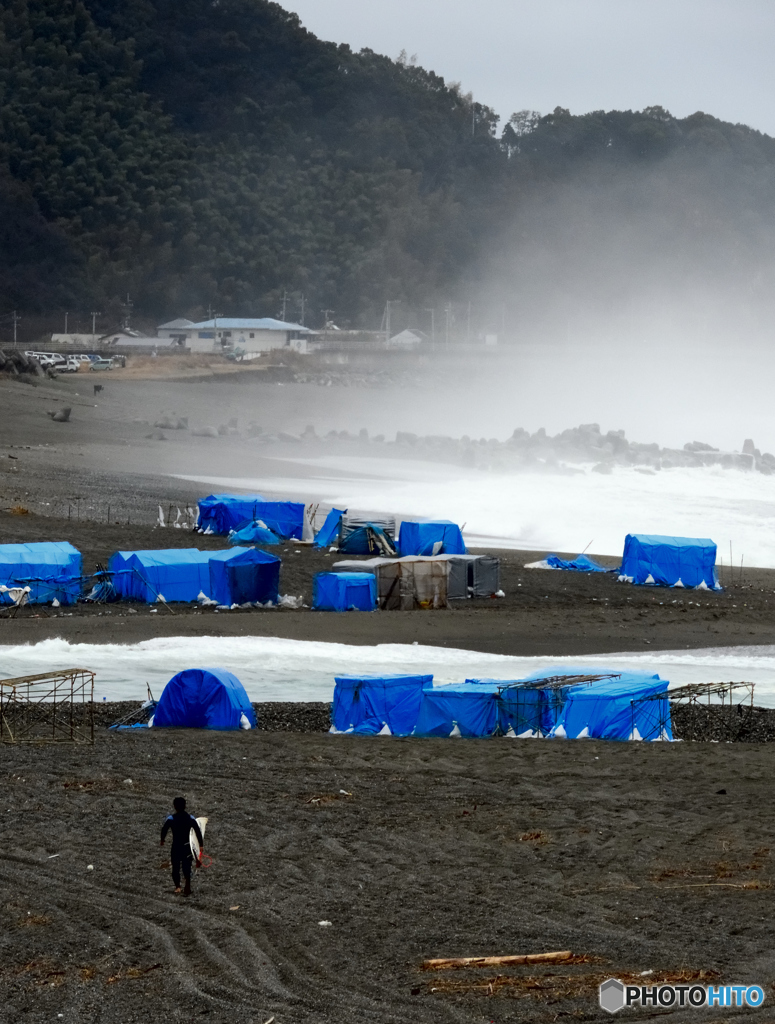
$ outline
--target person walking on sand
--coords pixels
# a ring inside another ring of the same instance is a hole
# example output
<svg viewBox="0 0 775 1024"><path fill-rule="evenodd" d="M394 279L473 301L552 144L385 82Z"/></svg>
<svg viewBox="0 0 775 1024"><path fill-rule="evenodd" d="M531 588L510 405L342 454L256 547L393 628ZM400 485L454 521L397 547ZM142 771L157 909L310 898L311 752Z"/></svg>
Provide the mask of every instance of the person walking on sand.
<svg viewBox="0 0 775 1024"><path fill-rule="evenodd" d="M183 896L191 895L191 874L193 855L190 844L190 833L193 829L200 848L200 859L203 852L203 836L196 818L186 811L186 799L178 796L173 801L175 812L167 817L161 829L161 844L163 848L168 831L172 832L171 864L173 881L175 886L175 894L180 894L181 868L185 881Z"/></svg>

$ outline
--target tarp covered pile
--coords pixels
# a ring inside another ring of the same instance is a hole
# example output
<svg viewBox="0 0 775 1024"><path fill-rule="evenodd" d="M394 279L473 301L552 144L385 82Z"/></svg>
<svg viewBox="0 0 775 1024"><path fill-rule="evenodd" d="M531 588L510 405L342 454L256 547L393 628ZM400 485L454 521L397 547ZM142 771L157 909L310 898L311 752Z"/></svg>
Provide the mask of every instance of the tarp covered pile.
<svg viewBox="0 0 775 1024"><path fill-rule="evenodd" d="M0 604L19 604L25 588L29 588L23 603L49 603L56 600L62 605L74 604L81 593L82 555L69 542L41 542L36 543L10 544L0 545Z"/></svg>
<svg viewBox="0 0 775 1024"><path fill-rule="evenodd" d="M551 553L545 559L525 564L524 568L533 569L551 569L582 572L612 572L617 570L607 569L582 553L572 560L564 560Z"/></svg>
<svg viewBox="0 0 775 1024"><path fill-rule="evenodd" d="M151 723L153 727L169 727L232 730L256 728L255 713L242 684L237 677L224 669L217 668L185 669L173 677L166 685L159 700Z"/></svg>
<svg viewBox="0 0 775 1024"><path fill-rule="evenodd" d="M691 538L637 534L628 534L625 539L624 550L619 578L620 582L700 589L722 589L718 583L715 566L717 549L715 543L709 539Z"/></svg>
<svg viewBox="0 0 775 1024"><path fill-rule="evenodd" d="M202 595L223 605L272 600L276 604L278 597L280 558L255 549L237 547L214 552L190 548L116 552L109 561L108 568L113 575L113 583L119 596L125 599L150 603L157 601L172 602L194 602Z"/></svg>
<svg viewBox="0 0 775 1024"><path fill-rule="evenodd" d="M391 676L336 677L333 703L331 733L355 733L363 735L389 734L403 736L411 734L416 724L424 687L432 685L433 675L395 675Z"/></svg>

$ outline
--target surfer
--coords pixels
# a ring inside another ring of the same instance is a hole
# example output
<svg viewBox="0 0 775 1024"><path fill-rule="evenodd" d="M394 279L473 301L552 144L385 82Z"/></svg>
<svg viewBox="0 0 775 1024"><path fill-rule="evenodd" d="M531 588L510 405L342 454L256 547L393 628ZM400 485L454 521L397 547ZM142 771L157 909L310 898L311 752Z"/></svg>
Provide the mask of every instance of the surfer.
<svg viewBox="0 0 775 1024"><path fill-rule="evenodd" d="M191 871L194 858L191 845L191 831L195 835L199 848L199 859L203 851L203 835L196 818L186 811L186 800L182 797L176 797L173 801L175 812L166 818L161 831L161 844L163 848L168 831L172 832L171 866L176 895L180 894L181 868L185 879L184 896L191 895Z"/></svg>

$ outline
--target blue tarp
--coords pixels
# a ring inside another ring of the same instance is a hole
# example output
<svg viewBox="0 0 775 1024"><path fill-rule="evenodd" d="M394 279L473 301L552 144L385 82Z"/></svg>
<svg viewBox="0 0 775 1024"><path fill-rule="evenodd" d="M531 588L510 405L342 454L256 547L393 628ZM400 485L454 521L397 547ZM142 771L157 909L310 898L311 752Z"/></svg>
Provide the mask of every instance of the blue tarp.
<svg viewBox="0 0 775 1024"><path fill-rule="evenodd" d="M377 579L372 573L317 573L314 580L313 609L322 610L345 611L353 609L372 612L377 606Z"/></svg>
<svg viewBox="0 0 775 1024"><path fill-rule="evenodd" d="M209 531L214 534L227 535L231 530L236 529L242 524L256 518L254 508L260 503L264 503L266 499L260 495L213 494L200 500L198 504L198 516L197 525L202 532Z"/></svg>
<svg viewBox="0 0 775 1024"><path fill-rule="evenodd" d="M116 591L121 598L149 603L155 602L160 594L168 602L195 602L201 592L210 597L210 561L230 560L252 549L242 548L224 549L220 551L201 551L195 548L127 552L117 552L109 559L108 568L113 574L113 581Z"/></svg>
<svg viewBox="0 0 775 1024"><path fill-rule="evenodd" d="M637 584L653 584L665 586L682 586L688 588L719 589L715 568L716 554L716 544L710 539L687 538L651 535L628 534L625 539L623 558L620 570L620 579Z"/></svg>
<svg viewBox="0 0 775 1024"><path fill-rule="evenodd" d="M267 527L262 520L254 520L243 525L229 535L229 544L235 545L246 544L268 545L272 546L280 544L280 537Z"/></svg>
<svg viewBox="0 0 775 1024"><path fill-rule="evenodd" d="M382 527L376 524L369 523L364 526L355 529L339 542L339 551L343 553L374 556L395 554L395 547L394 543Z"/></svg>
<svg viewBox="0 0 775 1024"><path fill-rule="evenodd" d="M320 548L326 547L336 542L338 538L339 528L342 516L348 511L332 508L329 512L323 525L316 535L313 547Z"/></svg>
<svg viewBox="0 0 775 1024"><path fill-rule="evenodd" d="M433 675L398 675L382 677L336 677L332 711L332 732L350 732L367 735L373 735L386 731L392 734L405 736L411 734L417 722L424 687L432 685Z"/></svg>
<svg viewBox="0 0 775 1024"><path fill-rule="evenodd" d="M468 554L459 526L447 520L438 520L425 522L403 521L400 527L398 545L401 556L411 555L430 556L438 554ZM441 544L438 549L434 550L435 544Z"/></svg>
<svg viewBox="0 0 775 1024"><path fill-rule="evenodd" d="M36 543L10 544L0 545L0 584L9 587L30 587L28 598L29 603L47 603L57 599L62 606L77 602L81 590L82 556L69 542L41 542ZM0 604L13 604L12 600L7 593L0 593Z"/></svg>
<svg viewBox="0 0 775 1024"><path fill-rule="evenodd" d="M281 561L278 557L256 549L242 549L238 551L229 551L229 558L211 558L209 562L209 597L225 605L259 602L264 603L271 601L276 605L279 599L279 578Z"/></svg>
<svg viewBox="0 0 775 1024"><path fill-rule="evenodd" d="M232 673L220 668L185 669L173 677L166 685L156 708L153 720L153 727L200 728L222 730L240 730L243 713L252 728L256 726L255 712L240 681Z"/></svg>
<svg viewBox="0 0 775 1024"><path fill-rule="evenodd" d="M616 570L609 570L595 562L594 560L583 554L578 555L574 560L564 560L552 554L547 556L545 560L548 566L555 569L584 572L610 572Z"/></svg>
<svg viewBox="0 0 775 1024"><path fill-rule="evenodd" d="M672 740L668 699L644 700L644 698L666 691L669 684L657 675L627 672L618 679L601 680L587 685L578 685L570 687L562 710L550 736L575 739L585 737L609 740L641 739L646 740ZM664 734L660 722L666 723Z"/></svg>
<svg viewBox="0 0 775 1024"><path fill-rule="evenodd" d="M420 708L414 734L420 736L442 736L459 735L463 737L482 737L494 735L498 729L499 717L498 682L491 680L478 682L468 680L462 684L428 687L423 690Z"/></svg>

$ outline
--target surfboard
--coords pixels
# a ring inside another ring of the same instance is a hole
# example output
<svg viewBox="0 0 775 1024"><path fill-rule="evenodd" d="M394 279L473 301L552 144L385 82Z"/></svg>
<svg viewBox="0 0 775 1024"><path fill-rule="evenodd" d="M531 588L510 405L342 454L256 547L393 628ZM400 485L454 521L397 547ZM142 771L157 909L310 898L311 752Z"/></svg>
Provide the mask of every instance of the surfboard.
<svg viewBox="0 0 775 1024"><path fill-rule="evenodd" d="M193 827L190 831L190 846L195 862L198 862L200 855L200 847ZM207 817L198 817L196 820L201 832L203 840L208 819Z"/></svg>

